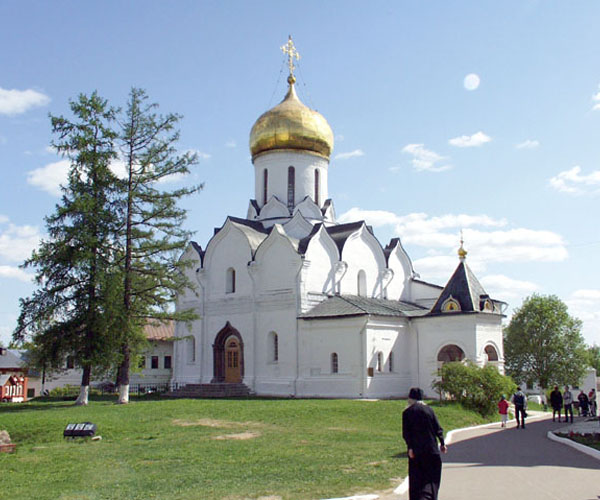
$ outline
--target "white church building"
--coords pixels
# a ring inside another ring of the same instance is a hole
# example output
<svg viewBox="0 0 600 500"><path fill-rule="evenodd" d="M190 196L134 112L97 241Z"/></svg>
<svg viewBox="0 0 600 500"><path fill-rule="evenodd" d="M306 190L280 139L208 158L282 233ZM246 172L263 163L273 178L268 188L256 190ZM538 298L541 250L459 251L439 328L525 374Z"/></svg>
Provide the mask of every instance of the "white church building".
<svg viewBox="0 0 600 500"><path fill-rule="evenodd" d="M444 287L421 281L398 237L383 247L365 221L337 224L333 201L328 197L328 169L333 146L333 133L324 116L304 105L296 95L293 59L295 52L290 40L285 48L289 57L288 91L282 102L259 117L250 131L250 148L255 175L255 189L245 218L229 216L204 247L192 241L182 257L193 262L188 271L190 280L199 286L178 297L177 308L193 308L200 317L189 326L177 323L174 335L181 340L173 343L173 383L195 387L228 384L243 384L254 394L265 396L367 398L406 397L411 386L420 386L429 397L436 394L431 386L443 361L469 359L480 365L493 362L503 372L502 318L506 303L490 298L466 263L466 251L460 246L456 269Z"/></svg>

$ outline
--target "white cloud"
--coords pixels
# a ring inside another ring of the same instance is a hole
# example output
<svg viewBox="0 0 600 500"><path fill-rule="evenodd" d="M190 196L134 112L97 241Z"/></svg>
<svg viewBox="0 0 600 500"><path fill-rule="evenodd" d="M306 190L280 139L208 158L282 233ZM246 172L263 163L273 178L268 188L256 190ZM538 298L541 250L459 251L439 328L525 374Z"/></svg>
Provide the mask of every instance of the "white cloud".
<svg viewBox="0 0 600 500"><path fill-rule="evenodd" d="M225 147L230 148L236 148L237 146L236 141L232 139L230 139L225 143Z"/></svg>
<svg viewBox="0 0 600 500"><path fill-rule="evenodd" d="M594 344L600 345L600 289L581 289L573 292L565 301L569 309L569 314L582 320L583 324L582 333L587 343L591 345Z"/></svg>
<svg viewBox="0 0 600 500"><path fill-rule="evenodd" d="M31 89L28 89L23 91L14 89L10 90L0 88L0 114L10 115L14 115L23 113L34 107L47 105L50 101L50 98L44 94Z"/></svg>
<svg viewBox="0 0 600 500"><path fill-rule="evenodd" d="M480 282L491 296L507 302L520 301L522 297L530 295L540 289L539 285L532 282L513 279L503 275L489 275L481 278Z"/></svg>
<svg viewBox="0 0 600 500"><path fill-rule="evenodd" d="M41 236L37 227L28 225L18 226L10 222L5 218L0 226L0 258L7 260L11 262L16 262L20 263L30 256L32 251L39 246Z"/></svg>
<svg viewBox="0 0 600 500"><path fill-rule="evenodd" d="M40 189L54 196L61 196L61 191L60 186L67 183L70 164L70 160L62 160L48 164L43 167L27 172L27 183Z"/></svg>
<svg viewBox="0 0 600 500"><path fill-rule="evenodd" d="M448 142L450 145L463 148L470 147L478 147L482 145L491 141L491 138L481 131L480 131L470 136L465 135L450 139Z"/></svg>
<svg viewBox="0 0 600 500"><path fill-rule="evenodd" d="M401 237L403 244L411 244L442 253L422 262L432 268L443 261L438 257L451 256L456 263L456 251L459 245L459 231L464 230L465 247L469 252L469 262L471 266L481 265L483 270L485 262L557 262L565 260L568 256L566 245L561 236L550 231L521 228L507 228L508 222L504 219L494 219L486 215L451 214L435 217L422 213L416 213L400 216L388 211L368 211L357 208L353 208L339 217L340 223L363 219L373 227L388 227L392 233Z"/></svg>
<svg viewBox="0 0 600 500"><path fill-rule="evenodd" d="M340 134L336 134L338 135L335 135L335 141L338 142L343 142L345 138L344 135Z"/></svg>
<svg viewBox="0 0 600 500"><path fill-rule="evenodd" d="M421 277L427 281L439 282L439 284L444 284L448 281L458 264L458 258L455 253L454 255L434 256L429 256L417 259L413 261L413 266L415 270ZM485 265L479 261L473 261L468 263L473 271L477 274L485 270Z"/></svg>
<svg viewBox="0 0 600 500"><path fill-rule="evenodd" d="M336 155L335 155L334 159L339 160L344 160L357 157L361 157L365 155L365 153L360 149L356 149L352 151L344 153L340 153Z"/></svg>
<svg viewBox="0 0 600 500"><path fill-rule="evenodd" d="M520 143L515 146L517 149L534 149L539 147L540 143L538 140L532 140L528 139Z"/></svg>
<svg viewBox="0 0 600 500"><path fill-rule="evenodd" d="M196 154L199 160L207 160L211 158L211 154L201 151L197 149L189 149L185 151L185 152L189 154Z"/></svg>
<svg viewBox="0 0 600 500"><path fill-rule="evenodd" d="M595 194L600 193L600 170L593 171L587 175L581 175L581 167L575 166L569 170L564 171L553 177L549 181L550 185L558 191L576 195L587 194Z"/></svg>
<svg viewBox="0 0 600 500"><path fill-rule="evenodd" d="M424 144L407 144L402 150L403 153L409 154L413 157L411 161L414 168L419 171L441 172L452 168L452 166L448 164L439 166L437 164L447 159L433 151L425 149ZM392 167L392 171L398 167Z"/></svg>
<svg viewBox="0 0 600 500"><path fill-rule="evenodd" d="M480 78L477 74L473 73L471 73L465 76L463 84L465 89L471 91L475 90L479 87L480 83Z"/></svg>
<svg viewBox="0 0 600 500"><path fill-rule="evenodd" d="M599 84L599 89L596 94L595 93L592 97L592 100L594 103L592 110L600 110L600 86Z"/></svg>
<svg viewBox="0 0 600 500"><path fill-rule="evenodd" d="M0 278L15 279L24 282L29 283L33 281L34 277L32 274L27 273L22 269L16 267L4 265L0 265Z"/></svg>

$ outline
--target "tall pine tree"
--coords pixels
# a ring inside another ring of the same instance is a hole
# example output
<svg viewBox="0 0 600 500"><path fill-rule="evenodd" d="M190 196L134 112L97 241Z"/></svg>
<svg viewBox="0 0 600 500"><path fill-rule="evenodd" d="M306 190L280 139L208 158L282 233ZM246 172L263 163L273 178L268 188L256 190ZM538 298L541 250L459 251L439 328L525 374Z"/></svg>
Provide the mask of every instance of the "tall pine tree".
<svg viewBox="0 0 600 500"><path fill-rule="evenodd" d="M119 403L127 403L129 399L129 379L131 362L144 346L143 328L150 321L190 321L196 317L193 311L174 311L173 306L177 294L185 288L194 287L188 281L183 271L187 264L179 258L191 234L182 227L187 212L178 204L181 199L200 190L202 185L167 189L171 182L181 181L189 173L189 168L197 162L196 155L190 153L178 154L175 146L179 139L179 133L176 127L181 117L175 113L164 116L156 114L157 104L147 102L148 98L144 90L133 88L130 93L127 107L121 119L121 129L119 137L121 157L126 167L126 177L121 196L124 207L124 222L120 235L122 258L120 265L122 277L122 311L119 331L121 336L121 361L118 369Z"/></svg>
<svg viewBox="0 0 600 500"><path fill-rule="evenodd" d="M119 311L118 300L121 284L113 264L119 250L115 236L122 219L119 209L119 181L109 167L116 156L115 143L116 135L112 128L116 112L95 92L90 96L80 95L78 100L69 102L74 119L51 117L52 129L57 138L53 144L57 151L71 161L68 183L62 190L62 198L54 213L45 219L48 237L23 265L37 269L36 280L38 288L31 297L21 300L21 312L13 338L18 341L31 340L36 346L39 356L47 367L59 368L67 355L72 355L83 370L80 394L75 404L87 404L92 369L106 370L113 364L116 343L114 323Z"/></svg>

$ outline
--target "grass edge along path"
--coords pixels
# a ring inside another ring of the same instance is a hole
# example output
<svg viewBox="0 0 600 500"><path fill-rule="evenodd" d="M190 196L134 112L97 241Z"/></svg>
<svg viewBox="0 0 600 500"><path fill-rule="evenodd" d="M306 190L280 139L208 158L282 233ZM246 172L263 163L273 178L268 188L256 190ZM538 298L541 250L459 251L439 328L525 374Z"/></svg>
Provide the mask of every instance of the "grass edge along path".
<svg viewBox="0 0 600 500"><path fill-rule="evenodd" d="M133 401L128 405L115 405L113 401L92 401L88 407L75 407L69 402L48 401L0 406L0 429L6 429L17 446L16 454L0 454L0 466L10 480L3 483L1 498L52 500L167 499L171 500L252 499L269 496L298 500L336 497L394 488L407 474L406 448L401 436L401 414L407 403L402 400L302 400L250 398L230 400L177 400ZM457 405L431 402L445 431L485 423L484 418ZM66 424L86 421L96 423L102 441L64 440L62 433Z"/></svg>

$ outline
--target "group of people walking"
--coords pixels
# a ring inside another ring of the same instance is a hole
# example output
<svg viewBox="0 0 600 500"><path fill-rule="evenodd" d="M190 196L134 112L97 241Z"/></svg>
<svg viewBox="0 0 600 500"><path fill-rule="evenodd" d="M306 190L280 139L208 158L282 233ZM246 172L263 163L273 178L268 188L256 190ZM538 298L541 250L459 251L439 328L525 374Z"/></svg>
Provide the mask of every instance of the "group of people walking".
<svg viewBox="0 0 600 500"><path fill-rule="evenodd" d="M556 385L550 395L550 401L553 411L553 421L556 421L557 415L559 423L561 420L561 412L564 407L564 422L568 421L570 416L570 422L573 423L573 411L574 399L568 385L566 385L562 394ZM587 395L582 389L577 397L578 407L579 414L585 417L590 416L596 416L597 412L597 398L596 391L593 387Z"/></svg>

